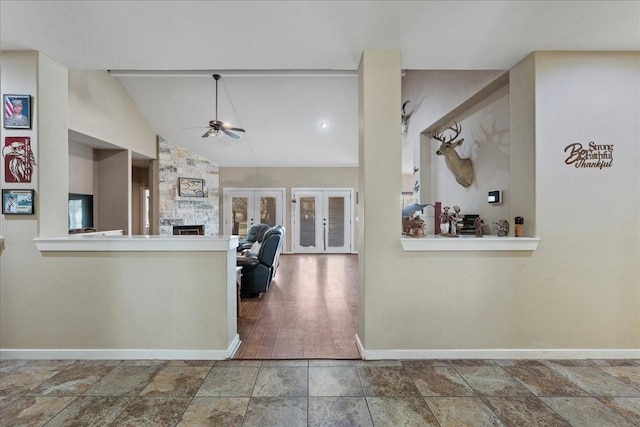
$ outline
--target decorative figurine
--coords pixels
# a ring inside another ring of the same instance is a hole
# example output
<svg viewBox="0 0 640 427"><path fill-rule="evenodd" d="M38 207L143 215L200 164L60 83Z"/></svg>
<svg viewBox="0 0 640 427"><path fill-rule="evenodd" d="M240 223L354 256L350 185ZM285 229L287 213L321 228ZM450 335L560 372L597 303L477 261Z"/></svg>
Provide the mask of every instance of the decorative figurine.
<svg viewBox="0 0 640 427"><path fill-rule="evenodd" d="M449 212L448 212L450 208L448 206L444 206L442 209L441 216L441 222L440 227L441 235L443 236L447 236L449 235L450 227L450 216Z"/></svg>
<svg viewBox="0 0 640 427"><path fill-rule="evenodd" d="M483 237L482 230L482 226L484 223L484 221L479 217L478 217L474 220L474 224L476 228L475 235L475 237Z"/></svg>
<svg viewBox="0 0 640 427"><path fill-rule="evenodd" d="M460 207L456 205L456 206L453 207L454 211L454 213L450 215L450 234L453 236L457 236L459 230L462 226L462 215L460 215Z"/></svg>
<svg viewBox="0 0 640 427"><path fill-rule="evenodd" d="M525 218L518 216L514 218L515 225L514 230L514 236L517 237L523 237L523 227L524 219Z"/></svg>
<svg viewBox="0 0 640 427"><path fill-rule="evenodd" d="M509 231L509 222L505 219L501 219L498 221L493 223L497 226L496 227L497 235L501 237L506 237Z"/></svg>
<svg viewBox="0 0 640 427"><path fill-rule="evenodd" d="M410 237L424 237L424 232L425 222L418 216L414 212L408 217L403 217L403 235Z"/></svg>

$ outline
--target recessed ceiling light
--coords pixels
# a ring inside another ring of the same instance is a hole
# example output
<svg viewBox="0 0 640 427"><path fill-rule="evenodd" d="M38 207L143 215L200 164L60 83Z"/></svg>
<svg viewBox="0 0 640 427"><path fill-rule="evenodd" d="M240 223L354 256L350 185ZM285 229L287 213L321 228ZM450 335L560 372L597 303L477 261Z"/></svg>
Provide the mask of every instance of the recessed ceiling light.
<svg viewBox="0 0 640 427"><path fill-rule="evenodd" d="M328 126L327 122L321 122L320 125L321 128L327 128Z"/></svg>

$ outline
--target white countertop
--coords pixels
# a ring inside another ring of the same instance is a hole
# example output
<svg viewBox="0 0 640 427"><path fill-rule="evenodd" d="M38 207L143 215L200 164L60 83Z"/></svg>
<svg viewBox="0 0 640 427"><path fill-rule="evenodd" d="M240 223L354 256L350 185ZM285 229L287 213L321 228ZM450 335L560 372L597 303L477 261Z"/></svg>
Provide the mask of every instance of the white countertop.
<svg viewBox="0 0 640 427"><path fill-rule="evenodd" d="M402 237L401 241L404 251L536 251L540 238L524 237L500 237L493 235L486 235L482 237L468 236L451 237L429 236L418 238Z"/></svg>
<svg viewBox="0 0 640 427"><path fill-rule="evenodd" d="M86 235L81 234L62 237L33 238L38 251L163 251L183 251L190 252L213 251L225 251L236 248L238 244L238 236L200 236L192 235L172 236L112 235Z"/></svg>

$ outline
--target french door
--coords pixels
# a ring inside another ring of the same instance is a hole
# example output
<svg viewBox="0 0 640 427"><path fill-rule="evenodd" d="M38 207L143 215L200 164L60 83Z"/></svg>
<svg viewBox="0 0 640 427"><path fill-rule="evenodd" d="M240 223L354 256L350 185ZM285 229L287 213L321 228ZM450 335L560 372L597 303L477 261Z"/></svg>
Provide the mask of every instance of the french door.
<svg viewBox="0 0 640 427"><path fill-rule="evenodd" d="M292 206L293 252L298 253L351 253L353 236L352 223L352 189L297 189L293 188L292 193Z"/></svg>
<svg viewBox="0 0 640 427"><path fill-rule="evenodd" d="M283 225L284 197L285 190L281 188L254 188L250 189L224 189L224 234L238 235L242 238L246 237L248 229L253 225L262 223L272 226L279 224Z"/></svg>

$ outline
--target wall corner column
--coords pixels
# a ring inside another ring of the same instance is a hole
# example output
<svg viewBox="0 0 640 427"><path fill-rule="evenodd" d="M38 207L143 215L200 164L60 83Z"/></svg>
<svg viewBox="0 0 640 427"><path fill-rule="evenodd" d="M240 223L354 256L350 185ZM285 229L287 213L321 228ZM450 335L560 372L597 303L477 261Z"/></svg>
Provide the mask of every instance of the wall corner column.
<svg viewBox="0 0 640 427"><path fill-rule="evenodd" d="M393 273L389 271L385 261L395 249L400 253L402 172L402 151L400 125L401 87L401 55L399 50L368 50L363 52L358 71L359 95L359 193L357 210L359 219L359 285L358 336L364 347L368 345L370 333L367 329L370 317L380 315L374 306L381 292L386 293Z"/></svg>
<svg viewBox="0 0 640 427"><path fill-rule="evenodd" d="M38 172L38 185L35 209L39 218L38 237L62 236L68 234L68 159L69 153L68 130L68 70L39 52L38 57L37 93L35 103L37 107L37 123L33 124L38 136L38 154L36 159Z"/></svg>

